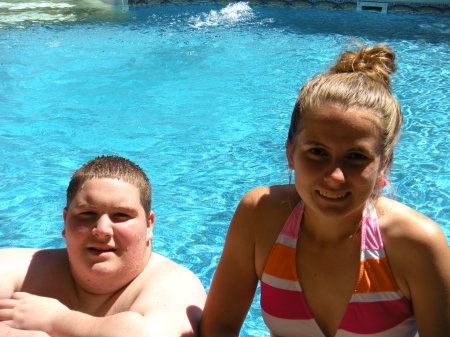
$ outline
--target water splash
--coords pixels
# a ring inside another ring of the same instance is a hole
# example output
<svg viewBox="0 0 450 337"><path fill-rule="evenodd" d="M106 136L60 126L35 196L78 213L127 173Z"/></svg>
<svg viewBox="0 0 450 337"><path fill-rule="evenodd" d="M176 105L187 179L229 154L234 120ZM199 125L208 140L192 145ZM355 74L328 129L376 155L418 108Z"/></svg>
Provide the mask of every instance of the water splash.
<svg viewBox="0 0 450 337"><path fill-rule="evenodd" d="M190 18L191 26L195 28L209 27L222 26L228 26L246 22L254 18L254 13L252 9L248 4L248 2L238 2L236 3L229 3L226 7L221 9L220 11L212 10L208 13L203 13L200 15Z"/></svg>
<svg viewBox="0 0 450 337"><path fill-rule="evenodd" d="M450 26L445 24L421 24L420 27L421 28L426 31L443 33L445 34L449 34L450 32Z"/></svg>

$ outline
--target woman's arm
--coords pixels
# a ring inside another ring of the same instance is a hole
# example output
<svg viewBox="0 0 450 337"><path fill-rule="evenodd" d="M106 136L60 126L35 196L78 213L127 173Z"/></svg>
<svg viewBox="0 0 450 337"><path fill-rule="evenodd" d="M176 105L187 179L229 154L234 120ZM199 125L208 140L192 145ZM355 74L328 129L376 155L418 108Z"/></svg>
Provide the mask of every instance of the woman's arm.
<svg viewBox="0 0 450 337"><path fill-rule="evenodd" d="M385 242L387 254L394 273L400 276L406 286L413 304L413 308L419 332L421 337L444 337L449 336L450 330L450 251L445 237L438 225L421 214L403 205L394 204L392 214L387 214L390 218L390 224L387 228Z"/></svg>
<svg viewBox="0 0 450 337"><path fill-rule="evenodd" d="M253 299L258 280L255 270L255 254L254 215L256 199L255 193L251 191L245 195L237 208L228 231L225 244L221 258L213 279L208 295L200 326L201 337L238 336L242 325Z"/></svg>

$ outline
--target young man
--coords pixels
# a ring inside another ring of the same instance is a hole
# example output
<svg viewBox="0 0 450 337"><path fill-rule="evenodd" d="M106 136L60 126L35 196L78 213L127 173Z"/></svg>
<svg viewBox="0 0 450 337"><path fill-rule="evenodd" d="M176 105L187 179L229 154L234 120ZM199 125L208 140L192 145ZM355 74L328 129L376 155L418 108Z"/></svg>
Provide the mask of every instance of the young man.
<svg viewBox="0 0 450 337"><path fill-rule="evenodd" d="M152 251L153 226L155 217L151 207L151 184L142 169L127 159L114 156L102 156L88 162L74 173L67 190L67 203L63 212L64 228L62 234L66 241L66 249L0 249L0 336L33 336L128 337L141 336L150 337L195 336L205 299L205 291L197 277L185 268Z"/></svg>

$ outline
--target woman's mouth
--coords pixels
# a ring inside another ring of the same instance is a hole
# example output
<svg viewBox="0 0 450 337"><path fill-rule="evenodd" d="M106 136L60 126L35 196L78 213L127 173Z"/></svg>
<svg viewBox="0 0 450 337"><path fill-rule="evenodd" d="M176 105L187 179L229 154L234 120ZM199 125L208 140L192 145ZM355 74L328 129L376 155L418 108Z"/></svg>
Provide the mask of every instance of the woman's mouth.
<svg viewBox="0 0 450 337"><path fill-rule="evenodd" d="M334 192L319 190L317 190L317 193L322 197L329 199L338 200L346 198L350 193L351 192Z"/></svg>

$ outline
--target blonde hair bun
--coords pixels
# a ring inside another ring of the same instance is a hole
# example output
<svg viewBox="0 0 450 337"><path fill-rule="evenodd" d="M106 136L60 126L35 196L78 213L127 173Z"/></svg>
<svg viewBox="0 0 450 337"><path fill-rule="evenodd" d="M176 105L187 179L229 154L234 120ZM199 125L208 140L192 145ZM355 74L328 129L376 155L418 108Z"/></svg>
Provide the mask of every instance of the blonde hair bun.
<svg viewBox="0 0 450 337"><path fill-rule="evenodd" d="M363 73L374 80L382 82L390 90L390 75L396 71L395 54L390 48L381 45L370 47L360 47L360 49L356 51L344 51L339 57L335 65L330 68L329 73L342 73L359 72Z"/></svg>

